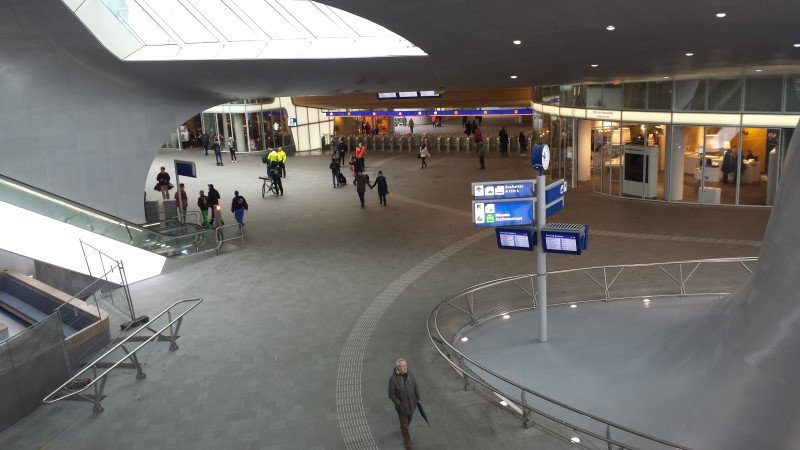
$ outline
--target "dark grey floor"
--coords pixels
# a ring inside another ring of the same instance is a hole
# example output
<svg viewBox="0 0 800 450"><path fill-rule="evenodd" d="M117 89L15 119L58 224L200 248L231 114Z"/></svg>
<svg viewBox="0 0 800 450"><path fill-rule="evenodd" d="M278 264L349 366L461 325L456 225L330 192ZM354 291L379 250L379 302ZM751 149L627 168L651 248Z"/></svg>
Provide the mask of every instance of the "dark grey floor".
<svg viewBox="0 0 800 450"><path fill-rule="evenodd" d="M186 319L177 353L157 346L147 362L147 380L137 382L132 373L117 372L109 383L105 413L93 415L89 404L68 402L41 408L0 435L0 448L334 448L345 448L337 407L336 390L344 347L359 317L399 280L411 280L392 295L364 346L360 393L368 430L378 448L402 448L395 412L386 396L386 383L396 357L406 357L419 382L433 425L429 429L416 417L410 429L416 448L569 448L564 443L536 429L523 430L520 423L471 392L464 392L452 370L435 354L425 331L428 312L450 293L479 282L511 274L535 272L533 255L497 250L493 236L481 239L428 266L415 279L407 276L433 255L479 232L470 223L470 181L528 178L532 173L524 159L489 156L486 171L479 171L474 155L433 155L426 170L420 170L415 154L369 152L366 162L371 175L382 168L389 181L389 206L379 206L376 191L368 191L368 207L360 210L353 186L332 189L327 156L302 156L289 159L284 197L261 198L259 176L263 170L259 158L240 156L239 163L218 167L200 151L162 152L142 186L152 186L158 165L171 166L171 158L196 160L201 180L185 180L193 204L196 192L212 181L222 193L225 209L237 188L251 204L246 220L246 249L228 245L219 256L172 260L169 272L131 286L137 310L153 314L177 299L202 297L207 300ZM582 257L553 256L549 261L549 270L594 265L756 255L761 240L770 210L697 207L617 200L580 190L567 193L567 207L554 220L589 224L591 229L618 233L593 237L590 250ZM684 237L672 241L655 235ZM225 223L234 222L228 211Z"/></svg>

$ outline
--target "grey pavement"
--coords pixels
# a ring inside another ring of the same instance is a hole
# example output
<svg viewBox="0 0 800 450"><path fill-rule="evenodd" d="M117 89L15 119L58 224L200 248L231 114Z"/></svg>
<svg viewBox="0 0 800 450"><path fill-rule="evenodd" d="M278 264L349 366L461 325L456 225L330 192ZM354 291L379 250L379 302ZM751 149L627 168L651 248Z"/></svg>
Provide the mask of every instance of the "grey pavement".
<svg viewBox="0 0 800 450"><path fill-rule="evenodd" d="M200 180L184 179L193 206L197 191L212 182L221 191L226 223L234 223L229 204L237 188L248 201L245 249L228 244L219 256L200 256L170 261L168 272L130 287L138 311L153 314L178 299L201 297L206 301L185 319L178 351L171 354L164 345L156 346L146 365L147 380L136 381L133 373L121 371L110 378L103 414L93 415L89 403L67 402L42 407L0 435L0 448L205 448L346 449L337 412L337 378L346 341L368 307L385 297L384 308L364 342L360 390L366 424L377 448L402 448L396 416L386 394L386 383L396 357L406 357L422 388L422 396L431 417L430 429L416 416L410 428L415 448L520 448L557 449L573 447L537 428L524 430L518 420L463 389L454 372L435 352L426 333L426 318L435 305L450 294L478 282L512 274L535 272L534 257L526 252L501 252L488 234L428 266L414 278L404 278L428 258L479 232L470 223L470 181L529 178L532 172L523 158L488 156L486 171L481 171L474 155L433 153L428 169L420 170L415 154L368 152L368 173L384 170L389 186L388 207L379 206L376 191L367 191L367 207L361 210L353 184L333 190L326 154L289 158L284 196L262 198L259 178L264 169L258 157L239 156L239 163L216 168L213 157L196 150L161 152L142 184L151 200L157 194L149 190L158 168L175 158L196 160ZM567 193L567 206L554 220L590 224L592 229L612 233L593 237L583 257L552 256L548 269L702 258L757 255L760 247L743 241L760 241L770 212L766 209L698 207L611 199L591 193L588 186ZM381 296L392 286L404 286L389 297ZM650 235L669 236L677 240L657 239Z"/></svg>

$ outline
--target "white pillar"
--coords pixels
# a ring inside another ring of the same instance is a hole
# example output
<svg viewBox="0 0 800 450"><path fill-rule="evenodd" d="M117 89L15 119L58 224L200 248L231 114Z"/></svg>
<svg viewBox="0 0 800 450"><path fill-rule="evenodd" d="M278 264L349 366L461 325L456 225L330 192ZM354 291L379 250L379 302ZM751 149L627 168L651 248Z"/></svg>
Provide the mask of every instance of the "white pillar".
<svg viewBox="0 0 800 450"><path fill-rule="evenodd" d="M233 127L234 139L236 142L236 152L242 152L246 151L249 147L249 143L245 142L246 139L244 131L244 114L236 113L233 116Z"/></svg>
<svg viewBox="0 0 800 450"><path fill-rule="evenodd" d="M591 135L592 121L588 120L578 120L577 143L578 178L579 182L589 181L591 178L591 156L592 144Z"/></svg>
<svg viewBox="0 0 800 450"><path fill-rule="evenodd" d="M679 201L683 199L684 193L684 128L679 126L669 126L666 131L667 139L667 153L668 163L666 168L667 172L666 174L669 184L666 193L667 200L672 201Z"/></svg>

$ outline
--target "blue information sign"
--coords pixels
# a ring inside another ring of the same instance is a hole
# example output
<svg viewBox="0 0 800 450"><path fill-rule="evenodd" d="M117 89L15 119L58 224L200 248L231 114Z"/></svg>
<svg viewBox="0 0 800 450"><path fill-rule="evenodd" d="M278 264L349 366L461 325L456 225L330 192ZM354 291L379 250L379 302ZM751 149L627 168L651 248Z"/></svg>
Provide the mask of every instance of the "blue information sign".
<svg viewBox="0 0 800 450"><path fill-rule="evenodd" d="M533 207L535 199L529 198L528 199L512 200L478 201L473 201L473 222L476 226L481 227L513 226L530 225L533 223Z"/></svg>
<svg viewBox="0 0 800 450"><path fill-rule="evenodd" d="M473 182L471 185L473 199L478 200L509 199L518 198L528 198L533 197L535 180L511 180L509 181L483 182Z"/></svg>
<svg viewBox="0 0 800 450"><path fill-rule="evenodd" d="M563 209L565 203L563 197L561 197L550 203L546 204L546 217L549 217L562 209Z"/></svg>
<svg viewBox="0 0 800 450"><path fill-rule="evenodd" d="M557 199L564 196L567 190L567 185L564 179L561 179L546 186L546 203L549 204L553 202Z"/></svg>
<svg viewBox="0 0 800 450"><path fill-rule="evenodd" d="M191 161L174 160L175 169L175 173L179 176L184 176L196 178L197 176L196 170L195 163Z"/></svg>
<svg viewBox="0 0 800 450"><path fill-rule="evenodd" d="M531 228L495 228L498 248L503 249L533 251L536 244L536 235Z"/></svg>

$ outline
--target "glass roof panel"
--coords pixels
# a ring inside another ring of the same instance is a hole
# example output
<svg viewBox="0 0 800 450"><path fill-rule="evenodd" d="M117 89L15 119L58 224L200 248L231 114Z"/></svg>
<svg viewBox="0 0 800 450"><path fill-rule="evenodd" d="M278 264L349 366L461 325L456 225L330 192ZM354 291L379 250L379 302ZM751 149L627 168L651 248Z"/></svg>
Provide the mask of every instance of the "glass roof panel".
<svg viewBox="0 0 800 450"><path fill-rule="evenodd" d="M199 43L218 42L217 38L191 13L181 4L176 0L140 0L148 5L172 30L184 43Z"/></svg>
<svg viewBox="0 0 800 450"><path fill-rule="evenodd" d="M146 12L134 0L101 0L104 5L145 45L162 45L173 44L174 42L170 37L153 19L150 15Z"/></svg>
<svg viewBox="0 0 800 450"><path fill-rule="evenodd" d="M195 7L200 14L221 34L229 41L248 41L259 40L260 38L228 5L219 0L188 0L188 3Z"/></svg>
<svg viewBox="0 0 800 450"><path fill-rule="evenodd" d="M382 26L348 12L309 0L100 0L100 2L83 2L71 8L76 15L110 52L124 60L185 60L189 59L222 60L247 59L324 59L399 56L426 56L425 52L407 40ZM107 9L115 19L103 12L103 8ZM69 6L73 0L62 0Z"/></svg>

